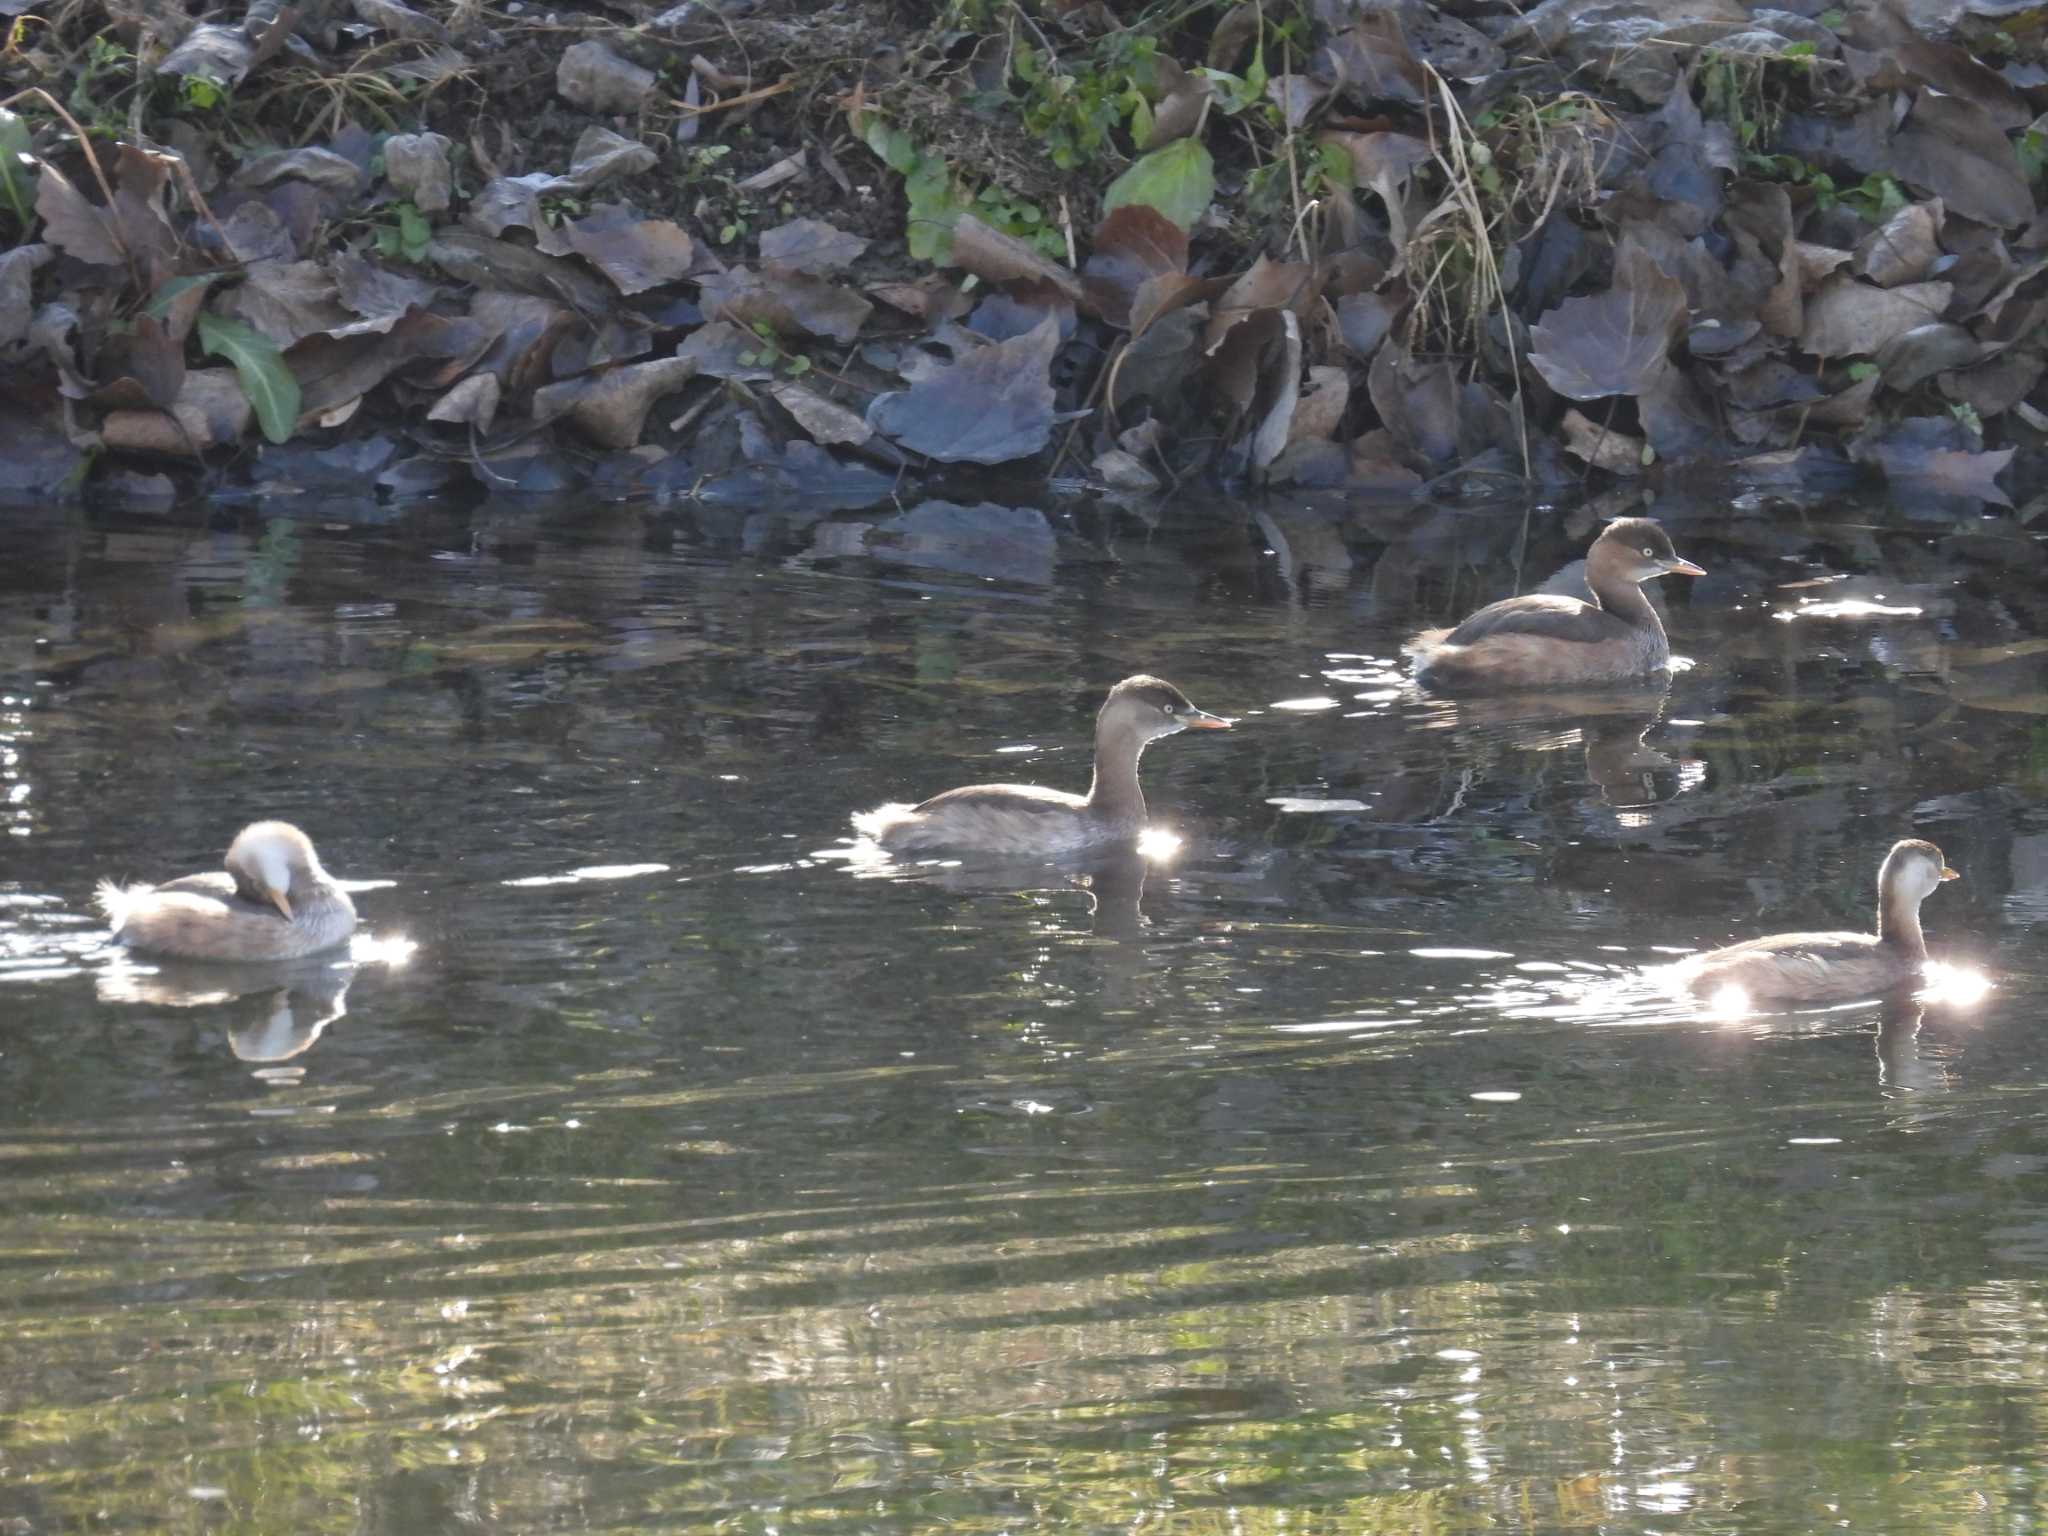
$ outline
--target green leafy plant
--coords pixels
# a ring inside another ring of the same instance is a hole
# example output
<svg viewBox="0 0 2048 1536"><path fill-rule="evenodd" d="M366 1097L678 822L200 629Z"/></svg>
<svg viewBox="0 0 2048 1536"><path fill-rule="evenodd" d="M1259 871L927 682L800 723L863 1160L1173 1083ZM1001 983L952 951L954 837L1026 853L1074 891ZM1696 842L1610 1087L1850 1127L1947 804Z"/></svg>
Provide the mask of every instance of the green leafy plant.
<svg viewBox="0 0 2048 1536"><path fill-rule="evenodd" d="M20 115L0 108L0 196L16 220L19 233L25 238L32 225L35 195L34 182L36 162L27 125Z"/></svg>
<svg viewBox="0 0 2048 1536"><path fill-rule="evenodd" d="M1114 31L1063 59L1049 48L1020 43L1011 52L1011 79L1021 89L1020 116L1024 127L1042 142L1056 167L1071 170L1090 163L1106 148L1112 130L1123 126L1140 142L1150 133L1152 102L1158 83L1158 39L1136 28Z"/></svg>
<svg viewBox="0 0 2048 1536"><path fill-rule="evenodd" d="M771 325L766 322L755 322L752 328L758 340L758 346L738 353L738 361L744 366L780 369L793 378L799 378L811 371L814 365L808 355L792 353L785 348Z"/></svg>
<svg viewBox="0 0 2048 1536"><path fill-rule="evenodd" d="M391 221L376 226L374 236L377 251L386 258L416 263L424 259L433 235L432 223L408 199L390 205Z"/></svg>
<svg viewBox="0 0 2048 1536"><path fill-rule="evenodd" d="M852 125L872 153L903 178L908 208L907 239L910 253L915 259L938 262L950 251L951 230L960 213L972 206L972 195L958 181L942 156L922 150L909 133L870 108L856 114Z"/></svg>
<svg viewBox="0 0 2048 1536"><path fill-rule="evenodd" d="M301 410L301 389L274 342L245 323L203 311L197 319L197 333L203 351L224 358L232 365L266 438L275 444L290 440Z"/></svg>
<svg viewBox="0 0 2048 1536"><path fill-rule="evenodd" d="M1138 159L1110 185L1104 196L1105 210L1133 203L1148 205L1184 229L1189 229L1207 208L1215 193L1214 161L1207 148L1192 136L1174 141Z"/></svg>
<svg viewBox="0 0 2048 1536"><path fill-rule="evenodd" d="M117 107L117 98L134 83L135 55L103 32L89 39L65 105L93 132L119 133L125 127Z"/></svg>
<svg viewBox="0 0 2048 1536"><path fill-rule="evenodd" d="M179 99L184 106L198 112L210 112L220 109L227 100L227 92L217 83L198 74L189 74L181 77L178 89Z"/></svg>

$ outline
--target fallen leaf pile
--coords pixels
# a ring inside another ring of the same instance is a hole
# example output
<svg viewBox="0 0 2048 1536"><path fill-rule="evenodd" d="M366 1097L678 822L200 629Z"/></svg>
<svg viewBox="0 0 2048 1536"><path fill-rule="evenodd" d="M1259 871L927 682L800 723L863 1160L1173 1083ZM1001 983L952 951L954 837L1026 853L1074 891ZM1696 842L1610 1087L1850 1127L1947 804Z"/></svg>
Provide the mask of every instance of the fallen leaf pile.
<svg viewBox="0 0 2048 1536"><path fill-rule="evenodd" d="M179 4L6 0L17 84L0 125L0 492L44 494L137 475L398 496L471 488L875 499L910 475L1083 473L1119 496L1159 495L1195 476L1359 494L1453 494L1704 470L1764 483L1868 471L1917 496L2004 502L1999 475L2048 438L2048 224L2037 203L2048 138L2037 34L1972 17L1997 0L1911 0L1808 15L1730 0L1315 0L1300 14L1236 3L1193 9L1160 35L1150 14L1064 0L1027 7L1028 29L928 31L850 64L846 28L879 27L884 11L813 20L766 0L715 26L687 5L552 11L543 22L465 0L250 0L241 17ZM1042 175L1032 199L960 150L976 131L1017 136L1047 59L1142 37L1102 123L1035 128L1077 163Z"/></svg>

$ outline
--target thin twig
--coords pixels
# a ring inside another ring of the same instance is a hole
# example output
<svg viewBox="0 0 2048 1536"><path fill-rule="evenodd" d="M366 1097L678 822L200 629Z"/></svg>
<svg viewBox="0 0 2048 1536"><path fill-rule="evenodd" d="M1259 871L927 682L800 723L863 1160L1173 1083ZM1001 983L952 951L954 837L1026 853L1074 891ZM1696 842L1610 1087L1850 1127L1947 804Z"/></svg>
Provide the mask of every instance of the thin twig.
<svg viewBox="0 0 2048 1536"><path fill-rule="evenodd" d="M784 93L793 88L794 78L786 78L774 84L746 91L732 97L714 101L708 105L694 106L682 101L671 98L671 105L686 116L699 117L764 100Z"/></svg>

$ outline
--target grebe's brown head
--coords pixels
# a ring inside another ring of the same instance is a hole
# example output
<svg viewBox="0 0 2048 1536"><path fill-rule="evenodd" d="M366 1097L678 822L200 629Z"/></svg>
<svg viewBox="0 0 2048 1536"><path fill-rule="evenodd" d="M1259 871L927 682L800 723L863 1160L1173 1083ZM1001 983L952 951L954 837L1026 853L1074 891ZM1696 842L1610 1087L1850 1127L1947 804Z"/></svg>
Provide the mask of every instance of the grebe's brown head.
<svg viewBox="0 0 2048 1536"><path fill-rule="evenodd" d="M1590 549L1587 557L1589 570L1602 569L1614 572L1626 580L1638 583L1666 574L1705 575L1704 569L1678 555L1666 530L1651 519L1639 517L1620 518L1608 524Z"/></svg>
<svg viewBox="0 0 2048 1536"><path fill-rule="evenodd" d="M1150 741L1186 729L1216 730L1229 729L1233 721L1198 709L1178 687L1162 679L1142 674L1125 678L1111 690L1098 716L1098 730L1113 725L1136 731L1142 740Z"/></svg>

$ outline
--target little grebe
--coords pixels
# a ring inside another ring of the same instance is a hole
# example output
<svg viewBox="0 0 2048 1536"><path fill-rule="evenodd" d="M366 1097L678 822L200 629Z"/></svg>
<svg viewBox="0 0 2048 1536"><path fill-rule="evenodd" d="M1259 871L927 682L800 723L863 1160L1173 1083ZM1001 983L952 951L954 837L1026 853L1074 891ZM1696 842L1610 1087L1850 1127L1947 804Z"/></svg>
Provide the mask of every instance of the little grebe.
<svg viewBox="0 0 2048 1536"><path fill-rule="evenodd" d="M946 850L1028 855L1057 854L1138 836L1145 828L1146 808L1138 777L1138 759L1150 741L1188 729L1227 730L1233 722L1197 709L1176 686L1157 678L1138 674L1120 681L1110 692L1097 717L1093 781L1086 796L1034 786L1001 784L968 786L948 791L915 806L889 805L855 817L855 826L891 852Z"/></svg>
<svg viewBox="0 0 2048 1536"><path fill-rule="evenodd" d="M1586 579L1593 601L1558 595L1529 595L1499 601L1479 610L1453 629L1424 631L1409 643L1418 682L1448 690L1505 689L1610 682L1654 673L1665 666L1671 653L1662 624L1639 585L1663 574L1705 575L1699 566L1678 557L1665 530L1647 518L1622 518L1611 523L1593 543L1586 558Z"/></svg>
<svg viewBox="0 0 2048 1536"><path fill-rule="evenodd" d="M309 955L344 942L356 925L356 913L348 894L325 872L309 839L296 827L276 820L247 825L235 838L225 857L225 871L190 875L158 885L137 884L124 887L102 880L97 897L117 940L139 951L187 958L226 961L272 961Z"/></svg>
<svg viewBox="0 0 2048 1536"><path fill-rule="evenodd" d="M1892 847L1879 873L1876 934L1852 932L1796 933L1765 937L1688 958L1675 967L1674 980L1693 995L1711 997L1732 986L1751 999L1774 999L1788 1002L1838 1000L1876 995L1918 982L1928 956L1919 917L1920 904L1942 882L1958 878L1936 846L1923 840L1901 840Z"/></svg>

